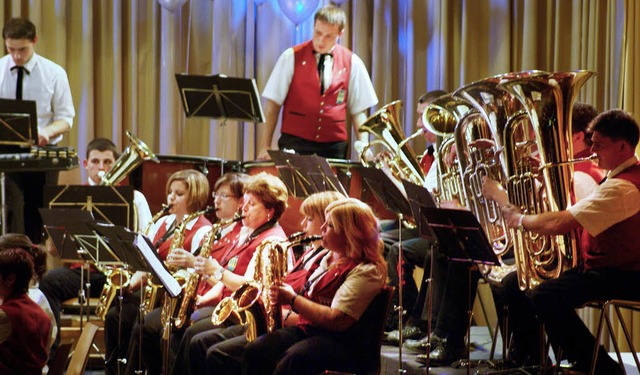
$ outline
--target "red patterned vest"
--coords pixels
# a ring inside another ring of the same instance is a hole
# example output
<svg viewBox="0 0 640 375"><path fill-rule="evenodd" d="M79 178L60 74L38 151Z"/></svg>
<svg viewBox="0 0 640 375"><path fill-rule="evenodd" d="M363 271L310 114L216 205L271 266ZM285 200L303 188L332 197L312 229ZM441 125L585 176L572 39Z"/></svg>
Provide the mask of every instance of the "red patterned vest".
<svg viewBox="0 0 640 375"><path fill-rule="evenodd" d="M330 86L325 90L324 94L320 94L320 79L318 74L316 58L313 49L312 41L308 41L293 47L294 53L294 72L287 97L283 104L282 133L293 135L310 141L323 143L341 141L346 141L348 137L346 126L348 91L351 64L352 52L339 45L335 45L333 52L332 80Z"/></svg>
<svg viewBox="0 0 640 375"><path fill-rule="evenodd" d="M185 250L189 251L191 250L192 242L194 236L200 228L204 226L211 225L211 222L204 216L200 215L195 223L190 230L185 230L185 238L182 246ZM173 240L173 233L171 236L158 246L157 251L159 256L161 260L166 260L169 251ZM166 223L160 227L156 233L153 239L153 243L156 243L164 236L168 229Z"/></svg>
<svg viewBox="0 0 640 375"><path fill-rule="evenodd" d="M223 237L212 245L212 248L210 253L210 257L219 261L222 257L226 249L233 243L237 241L242 227L241 223L237 223L239 224L234 225L233 229L229 232ZM201 278L198 285L197 291L197 295L202 296L213 287L203 278Z"/></svg>
<svg viewBox="0 0 640 375"><path fill-rule="evenodd" d="M618 269L629 271L640 271L640 248L637 247L640 242L640 211L626 220L617 223L595 237L591 236L586 230L583 231L581 240L582 244L581 248L586 250L582 253L585 269L595 269L609 267L614 267ZM632 183L640 190L640 162L617 174L615 178L623 179Z"/></svg>

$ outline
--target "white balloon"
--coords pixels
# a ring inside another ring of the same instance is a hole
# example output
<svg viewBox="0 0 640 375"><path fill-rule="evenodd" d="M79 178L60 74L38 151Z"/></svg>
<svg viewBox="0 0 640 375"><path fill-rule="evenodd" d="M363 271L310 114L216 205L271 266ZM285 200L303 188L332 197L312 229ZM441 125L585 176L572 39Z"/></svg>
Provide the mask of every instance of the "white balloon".
<svg viewBox="0 0 640 375"><path fill-rule="evenodd" d="M167 10L171 12L174 12L183 7L187 0L157 0L160 6Z"/></svg>
<svg viewBox="0 0 640 375"><path fill-rule="evenodd" d="M336 5L340 5L346 2L346 0L331 0L332 3Z"/></svg>

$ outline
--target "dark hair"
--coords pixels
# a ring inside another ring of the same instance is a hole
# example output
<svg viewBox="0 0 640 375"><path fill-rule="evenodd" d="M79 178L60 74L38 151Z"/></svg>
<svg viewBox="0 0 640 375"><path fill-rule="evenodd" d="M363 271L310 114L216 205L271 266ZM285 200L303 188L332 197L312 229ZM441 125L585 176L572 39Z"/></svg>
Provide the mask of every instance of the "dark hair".
<svg viewBox="0 0 640 375"><path fill-rule="evenodd" d="M87 160L91 151L95 150L100 152L109 151L113 152L114 159L117 159L119 155L118 149L112 141L106 138L98 137L89 142L87 146L86 155Z"/></svg>
<svg viewBox="0 0 640 375"><path fill-rule="evenodd" d="M584 132L584 141L590 147L592 143L591 138L591 134L588 130L588 127L591 122L598 114L596 108L589 104L583 103L576 103L573 108L572 113L572 133L574 134L580 132Z"/></svg>
<svg viewBox="0 0 640 375"><path fill-rule="evenodd" d="M214 193L223 185L228 185L234 197L242 197L244 189L244 185L246 184L249 177L248 175L241 173L230 172L232 173L226 173L223 175L215 182L213 191Z"/></svg>
<svg viewBox="0 0 640 375"><path fill-rule="evenodd" d="M31 240L26 235L14 233L8 233L0 236L0 252L7 249L20 248L28 252L32 257L34 265L34 269L35 275L38 281L41 280L44 274L47 270L46 259L46 251L42 246L33 244Z"/></svg>
<svg viewBox="0 0 640 375"><path fill-rule="evenodd" d="M613 109L602 113L595 118L591 123L588 130L592 133L596 131L604 136L617 141L623 140L635 149L638 143L640 136L640 130L637 121L628 113L620 109Z"/></svg>
<svg viewBox="0 0 640 375"><path fill-rule="evenodd" d="M3 28L3 39L27 39L31 41L35 41L36 35L36 28L34 24L30 21L26 19L22 18L12 18L6 22Z"/></svg>
<svg viewBox="0 0 640 375"><path fill-rule="evenodd" d="M0 251L0 273L5 280L9 275L14 274L16 279L11 295L21 294L27 292L32 278L34 266L32 257L24 250L20 248L13 248Z"/></svg>
<svg viewBox="0 0 640 375"><path fill-rule="evenodd" d="M447 92L443 90L432 90L420 96L418 100L418 103L422 104L423 103L429 103L441 96L443 96L447 94Z"/></svg>
<svg viewBox="0 0 640 375"><path fill-rule="evenodd" d="M343 30L346 24L346 15L344 11L340 8L332 5L328 5L320 9L315 13L314 18L314 24L319 20L327 23L331 25L336 25L339 27L339 31Z"/></svg>

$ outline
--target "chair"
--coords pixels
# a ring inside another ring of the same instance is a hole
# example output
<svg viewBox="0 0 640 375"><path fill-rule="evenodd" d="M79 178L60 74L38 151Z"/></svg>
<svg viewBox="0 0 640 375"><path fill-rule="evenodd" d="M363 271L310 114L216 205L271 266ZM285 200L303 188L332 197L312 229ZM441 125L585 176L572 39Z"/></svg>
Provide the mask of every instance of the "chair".
<svg viewBox="0 0 640 375"><path fill-rule="evenodd" d="M385 286L380 292L372 301L356 324L350 329L355 337L361 338L360 343L362 358L368 361L356 372L359 374L379 374L381 366L381 354L382 341L387 314L391 304L392 298L395 288L390 286ZM327 370L322 374L343 375L347 375L348 373Z"/></svg>
<svg viewBox="0 0 640 375"><path fill-rule="evenodd" d="M611 336L617 357L619 363L624 367L619 346L613 330L613 325L610 314L611 307L617 316L624 333L626 341L630 348L637 368L640 368L640 362L638 358L636 350L633 344L633 339L625 322L621 314L620 308L629 309L640 312L640 301L618 300L609 300L607 301L602 301L590 302L584 306L601 310L597 330L595 346L590 371L590 375L594 375L598 355L600 348L600 342L604 328L605 322Z"/></svg>
<svg viewBox="0 0 640 375"><path fill-rule="evenodd" d="M64 372L69 355L72 346L72 342L66 342L60 344L57 349L48 371L47 375L64 375Z"/></svg>
<svg viewBox="0 0 640 375"><path fill-rule="evenodd" d="M98 331L99 327L93 323L87 322L84 327L68 365L66 375L79 375L83 374L88 361L90 349L91 349L93 341Z"/></svg>

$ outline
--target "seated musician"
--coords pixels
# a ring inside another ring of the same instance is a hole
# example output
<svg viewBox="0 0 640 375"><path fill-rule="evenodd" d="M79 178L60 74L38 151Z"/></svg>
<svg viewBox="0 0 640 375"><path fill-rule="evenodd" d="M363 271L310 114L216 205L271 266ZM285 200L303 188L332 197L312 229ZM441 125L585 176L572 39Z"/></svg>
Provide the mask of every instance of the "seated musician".
<svg viewBox="0 0 640 375"><path fill-rule="evenodd" d="M519 321L531 321L536 319L543 324L552 346L561 348L575 371L587 372L591 363L596 340L574 310L589 301L617 299L640 300L637 286L640 281L640 257L636 244L640 241L637 228L640 221L640 166L635 151L640 135L638 124L632 116L621 110L610 110L597 116L589 126L592 136L591 151L598 155L598 166L608 171L606 179L589 195L565 210L532 215L520 213L520 208L507 203L501 208L509 227L545 235L562 235L576 230L580 231L580 266L562 273L558 278L544 281L519 302L526 305L515 310L526 315ZM622 374L624 369L607 354L605 348L600 348L595 373L600 374ZM499 196L499 192L487 191L486 196L490 197ZM496 186L484 184L488 189Z"/></svg>
<svg viewBox="0 0 640 375"><path fill-rule="evenodd" d="M379 236L377 219L369 206L354 198L344 198L329 204L325 212L326 220L322 227L323 236L322 244L331 251L322 264L307 280L310 285L303 294L297 294L289 284L273 285L269 288L271 303L288 304L298 315L297 325L280 329L262 336L247 345L242 361L242 372L246 374L315 374L330 370L364 373L363 368L372 358L362 358L361 347L363 337L350 330L362 315L368 306L385 284L387 271L382 252L382 243Z"/></svg>
<svg viewBox="0 0 640 375"><path fill-rule="evenodd" d="M81 274L83 263L75 263L67 267L59 267L48 271L41 280L40 288L46 297L52 309L58 329L55 342L50 354L50 358L54 358L55 350L59 342L60 332L59 334L61 306L64 301L78 296L80 290L84 287L81 283L82 278ZM86 154L86 159L82 162L88 176L87 185L94 186L100 183L102 174L110 171L118 156L118 150L113 142L105 138L97 138L88 143ZM134 191L134 206L138 220L136 224L140 228L145 228L152 217L146 199L140 192ZM91 267L90 272L84 274L84 282L90 285L88 292L89 297L99 297L106 280L105 275Z"/></svg>
<svg viewBox="0 0 640 375"><path fill-rule="evenodd" d="M211 255L219 254L238 238L242 225L232 221L237 213L241 210L243 199L242 195L248 176L240 173L226 173L217 180L212 194L214 198L214 207L216 218L219 220L203 238L199 245L199 254L209 251ZM142 332L143 365L153 374L158 367L153 362L159 364L158 358L162 355L160 347L163 328L161 317L161 308L157 308L145 316ZM198 286L196 298L194 302L195 311L190 319L197 320L202 316L210 317L213 307L219 297L206 281L201 279ZM140 350L140 322L134 326L129 345L127 359L127 373L132 373L140 368L139 358ZM196 258L195 254L183 249L174 249L170 256L172 265L182 268L192 269ZM179 343L183 333L190 323L186 323L182 329L173 328L170 339L172 343ZM230 221L231 223L223 227L217 225ZM211 246L208 250L204 246Z"/></svg>
<svg viewBox="0 0 640 375"><path fill-rule="evenodd" d="M51 320L39 305L30 299L27 293L34 271L34 262L32 256L26 251L20 248L0 250L0 374L23 374L40 375L47 361L51 326Z"/></svg>
<svg viewBox="0 0 640 375"><path fill-rule="evenodd" d="M172 249L181 248L191 252L195 251L202 238L211 229L211 223L202 213L207 203L209 191L209 184L205 175L198 171L191 169L174 172L169 178L166 185L167 203L170 207L169 214L160 218L151 227L147 234L156 248L160 259L164 262ZM119 359L124 358L132 332L132 328L138 316L140 304L140 290L146 283L147 275L143 272L136 272L131 278L130 284L121 303L116 302L108 310L105 320L106 370L107 374L118 373Z"/></svg>
<svg viewBox="0 0 640 375"><path fill-rule="evenodd" d="M285 234L278 222L287 207L288 194L285 184L277 177L264 173L260 173L249 178L244 188L242 212L243 217L239 237L226 246L221 248L208 258L200 257L196 258L195 271L205 276L206 280L212 285L212 289L216 296L210 301L218 302L223 298L228 296L246 281L244 275L256 249L261 242L268 238L285 238ZM179 344L178 353L174 367L174 373L181 373L188 368L185 355L190 340L195 334L214 328L210 315L199 314L201 319L193 322L185 331ZM148 363L154 369L146 368L152 374L159 372L156 358L156 363Z"/></svg>
<svg viewBox="0 0 640 375"><path fill-rule="evenodd" d="M246 327L239 325L223 328L217 328L195 335L191 340L189 346L189 374L223 373L239 373L242 352L247 343L247 338L245 334ZM328 191L310 195L302 203L300 211L304 218L302 222L303 231L306 236L322 235L321 227L325 220L324 210L330 203L344 197L335 191ZM303 293L304 285L310 274L317 269L328 250L321 246L320 241L313 241L286 275L284 283L292 286L299 293ZM294 325L297 320L297 315L287 308L283 308L282 313L283 324ZM256 262L256 253L250 264L248 271L244 276L248 279L254 279L254 273L252 267Z"/></svg>

